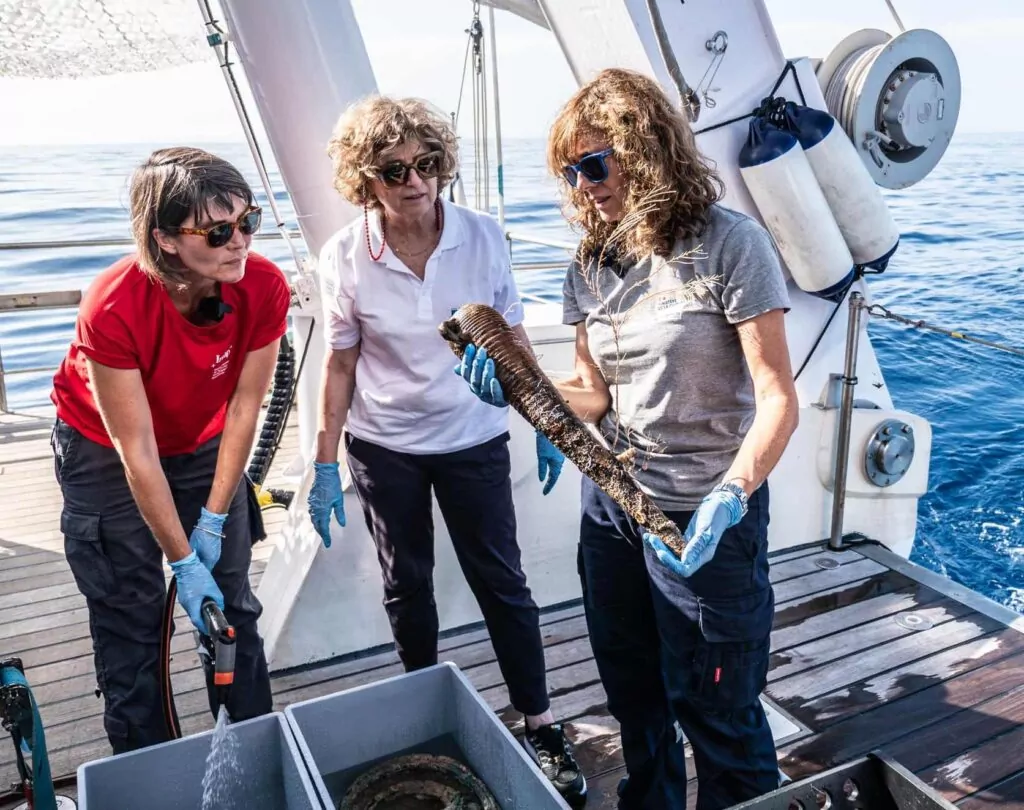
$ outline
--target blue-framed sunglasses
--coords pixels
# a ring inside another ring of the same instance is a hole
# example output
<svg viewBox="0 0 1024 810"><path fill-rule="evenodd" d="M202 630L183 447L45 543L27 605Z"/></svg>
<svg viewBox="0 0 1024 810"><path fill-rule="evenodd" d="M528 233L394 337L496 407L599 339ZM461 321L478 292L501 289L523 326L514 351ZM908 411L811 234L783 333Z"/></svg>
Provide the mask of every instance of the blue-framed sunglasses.
<svg viewBox="0 0 1024 810"><path fill-rule="evenodd" d="M608 177L609 173L607 164L605 159L614 153L612 147L598 152L590 153L583 156L578 163L563 167L563 173L568 183L575 188L578 181L578 175L582 174L588 181L595 184L604 182Z"/></svg>

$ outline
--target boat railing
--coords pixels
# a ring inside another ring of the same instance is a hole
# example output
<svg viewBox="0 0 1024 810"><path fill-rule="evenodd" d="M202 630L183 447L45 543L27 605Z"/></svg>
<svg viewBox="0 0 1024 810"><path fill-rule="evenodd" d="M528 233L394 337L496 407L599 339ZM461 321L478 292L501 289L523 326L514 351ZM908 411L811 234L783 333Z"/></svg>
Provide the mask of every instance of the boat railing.
<svg viewBox="0 0 1024 810"><path fill-rule="evenodd" d="M55 291L8 293L0 294L0 316L10 313L32 310L53 310L77 308L81 301L81 290L59 290ZM86 239L0 242L0 252L118 247L129 248L134 245L130 238L93 238ZM0 414L10 413L7 393L6 378L17 375L36 374L55 371L57 366L34 366L26 368L4 369L2 349L0 345ZM509 244L515 242L564 249L570 254L575 246L556 240L516 233L508 233ZM517 273L564 269L566 262L513 262L513 271ZM281 232L270 232L255 235L253 240L261 242L283 239ZM528 292L520 292L523 300L545 304L544 298ZM288 237L302 241L301 231L289 229Z"/></svg>

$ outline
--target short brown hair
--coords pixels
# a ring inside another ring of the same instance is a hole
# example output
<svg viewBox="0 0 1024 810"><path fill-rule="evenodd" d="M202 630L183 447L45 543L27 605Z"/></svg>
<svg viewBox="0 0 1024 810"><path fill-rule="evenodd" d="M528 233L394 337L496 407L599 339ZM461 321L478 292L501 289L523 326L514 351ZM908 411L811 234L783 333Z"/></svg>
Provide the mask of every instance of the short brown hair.
<svg viewBox="0 0 1024 810"><path fill-rule="evenodd" d="M623 221L633 226L621 229L615 240L624 253L638 259L653 254L669 257L676 239L700 235L705 227L710 206L722 197L724 185L699 151L688 121L655 81L636 71L615 68L604 70L577 91L560 112L550 130L547 152L548 169L562 181L567 221L583 232L581 248L589 256L607 247L618 223L604 223L588 195L566 183L561 168L576 162L579 142L588 137L605 141L612 149L627 182Z"/></svg>
<svg viewBox="0 0 1024 810"><path fill-rule="evenodd" d="M449 183L455 175L458 164L458 149L456 137L446 116L423 100L412 98L396 99L373 94L352 104L340 116L326 149L333 162L334 186L345 199L357 206L380 204L372 192L368 179L382 154L410 140L419 140L426 148L442 153L438 185L439 191Z"/></svg>
<svg viewBox="0 0 1024 810"><path fill-rule="evenodd" d="M130 210L133 236L138 254L138 264L147 273L159 280L181 280L181 268L175 257L164 254L153 235L155 229L171 233L191 215L197 223L209 214L209 209L214 206L230 210L235 206L232 198L241 198L248 207L254 204L253 191L241 173L230 163L204 150L193 147L172 147L154 151L133 173L130 185Z"/></svg>

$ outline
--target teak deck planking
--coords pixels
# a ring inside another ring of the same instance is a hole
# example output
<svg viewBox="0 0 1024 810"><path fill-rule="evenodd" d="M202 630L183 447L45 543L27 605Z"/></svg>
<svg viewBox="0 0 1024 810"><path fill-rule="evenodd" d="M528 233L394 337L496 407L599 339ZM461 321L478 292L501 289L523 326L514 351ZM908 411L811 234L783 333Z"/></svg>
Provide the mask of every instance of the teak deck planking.
<svg viewBox="0 0 1024 810"><path fill-rule="evenodd" d="M776 610L767 699L803 729L779 744L780 767L795 780L881 748L963 810L1024 810L1024 632L1019 621L983 600L871 545L835 552L816 546L772 555ZM0 497L7 507L0 516L0 656L21 656L42 714L53 774L71 773L82 763L110 754L102 723L102 700L97 697L86 609L64 557L59 525L60 493L54 480L48 419L0 415ZM624 773L615 720L608 714L580 605L544 610L542 624L553 712L568 725L590 785L589 809L615 808L617 786ZM396 655L390 651L274 676L275 709L402 672ZM443 636L440 657L455 662L515 734L522 722L513 712L486 631L475 627ZM178 711L186 734L213 727L187 620L179 608L172 666ZM283 512L266 512L269 539L255 548L251 579L256 583L272 550ZM280 486L280 471L296 451L297 429L291 423L267 484ZM16 781L13 746L0 743L0 787ZM697 787L690 781L691 806Z"/></svg>

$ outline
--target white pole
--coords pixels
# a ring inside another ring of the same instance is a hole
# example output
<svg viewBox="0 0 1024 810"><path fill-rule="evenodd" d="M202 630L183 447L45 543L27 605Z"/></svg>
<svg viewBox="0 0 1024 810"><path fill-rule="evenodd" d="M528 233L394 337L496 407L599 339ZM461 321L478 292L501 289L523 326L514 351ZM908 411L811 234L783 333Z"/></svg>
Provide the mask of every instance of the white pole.
<svg viewBox="0 0 1024 810"><path fill-rule="evenodd" d="M311 259L315 259L330 235L363 213L343 199L332 186L333 167L325 149L338 116L349 103L376 90L376 82L350 0L308 2L295 7L277 0L219 0L231 41L241 63ZM321 334L319 288L305 278L299 308L292 312L297 346L304 344L312 328L313 333L304 371L298 382L300 452L308 465L315 440L320 371L326 350Z"/></svg>
<svg viewBox="0 0 1024 810"><path fill-rule="evenodd" d="M493 6L488 6L489 22L493 96L496 147L497 171L497 193L498 221L503 231L505 227L505 218L503 172L503 159L500 118L500 104L497 56L495 17Z"/></svg>

